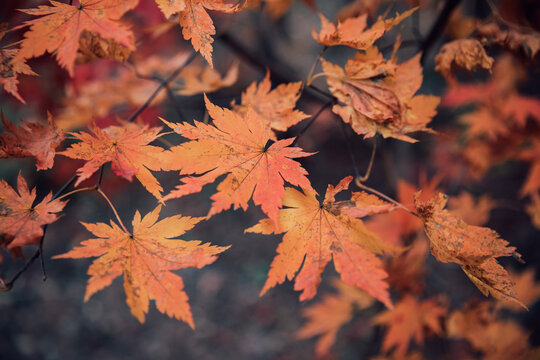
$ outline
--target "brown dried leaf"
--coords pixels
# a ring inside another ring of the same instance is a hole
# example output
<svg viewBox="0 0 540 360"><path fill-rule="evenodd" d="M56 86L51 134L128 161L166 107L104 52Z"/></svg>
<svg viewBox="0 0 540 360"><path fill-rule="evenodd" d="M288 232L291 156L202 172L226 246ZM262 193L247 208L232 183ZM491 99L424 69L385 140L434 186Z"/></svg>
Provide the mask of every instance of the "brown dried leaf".
<svg viewBox="0 0 540 360"><path fill-rule="evenodd" d="M435 58L436 65L435 70L441 74L449 83L455 83L458 81L452 73L452 68L455 67L461 68L470 71L481 68L491 71L493 65L494 59L487 55L482 45L478 40L470 39L461 39L444 44Z"/></svg>
<svg viewBox="0 0 540 360"><path fill-rule="evenodd" d="M440 193L429 200L424 202L419 200L420 192L415 195L415 207L420 217L424 223L424 227L430 241L431 252L440 262L453 262L459 264L470 279L486 297L490 294L498 299L503 300L509 299L524 307L523 303L517 299L513 283L505 269L495 260L496 257L512 255L519 259L519 254L515 252L515 247L508 247L508 242L501 238L496 232L489 228L469 225L459 218L452 214L448 210L444 210L447 200L446 196Z"/></svg>

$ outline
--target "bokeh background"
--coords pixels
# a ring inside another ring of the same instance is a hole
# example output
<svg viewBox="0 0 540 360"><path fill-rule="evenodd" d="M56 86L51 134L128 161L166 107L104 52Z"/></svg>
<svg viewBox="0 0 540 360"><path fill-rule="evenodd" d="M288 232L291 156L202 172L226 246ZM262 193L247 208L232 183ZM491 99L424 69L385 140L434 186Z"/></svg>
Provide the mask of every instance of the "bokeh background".
<svg viewBox="0 0 540 360"><path fill-rule="evenodd" d="M157 312L152 303L145 323L141 324L130 313L126 304L121 278L83 304L87 268L92 260L51 260L52 256L65 252L89 236L79 222L108 222L114 215L97 193L82 193L72 197L61 219L48 227L44 248L47 279L44 283L37 261L18 281L10 292L0 293L0 358L5 359L283 359L314 359L314 340L297 340L294 335L304 322L300 312L331 289L331 280L336 274L331 264L327 267L317 297L312 302L301 303L290 281L275 288L262 297L258 297L281 236L261 236L242 232L264 216L258 208L224 212L198 225L183 237L231 247L213 264L204 268L179 271L185 282L197 330ZM294 1L288 12L274 20L261 8L250 9L234 15L211 13L219 33L214 44L214 64L223 73L232 64L239 62L240 74L237 84L210 95L211 100L222 106L239 99L242 90L253 81L260 81L268 68L275 83L304 80L322 47L311 37L311 30L320 26L317 13L299 1ZM524 162L508 161L494 167L481 179L443 177L438 188L452 196L466 190L475 195L488 195L497 202L487 225L497 231L523 254L525 266L511 259L500 260L504 265L520 271L540 267L539 233L523 210L526 202L518 193L530 167ZM47 55L29 62L40 78L23 77L19 88L28 103L23 106L4 92L0 92L0 106L7 117L14 120L40 118L49 110L58 117L79 94L85 83L117 69L114 62L104 61L78 66L73 80ZM315 189L323 195L328 184L334 184L355 172L348 147L352 150L357 168L363 172L369 161L372 143L355 134L326 110L302 136L298 145L316 155L301 160ZM379 141L373 171L367 184L391 196L395 196L399 179L418 185L422 176L432 178L451 165L434 156L434 151L447 153L438 135L418 134L419 143L411 144L389 139ZM356 315L340 332L332 353L338 359L365 359L378 355L384 330L370 324L371 317L383 307L377 305ZM457 265L440 263L428 256L424 296L447 295L454 310L470 299L483 297ZM14 186L19 171L37 188L39 197L57 189L72 175L80 163L57 155L53 169L37 173L32 159L1 159L0 177ZM145 214L156 206L156 200L135 181L131 183L117 178L107 166L102 187L111 198L125 223L129 224L136 209ZM407 59L414 55L419 45L414 43L413 20L422 36L427 35L445 2L425 1L417 18L410 18L378 43L389 55L397 32L412 43L399 52L400 59ZM187 119L203 120L204 116L202 95L164 100L141 113L142 121L158 126L157 115L175 122L180 121L178 110ZM209 198L215 191L215 185L208 185L201 193L169 201L161 217L179 213L192 216L205 216L210 206ZM189 51L189 44L182 39L179 26L174 26L164 35L136 52L135 59ZM449 34L442 33L426 55L422 93L442 96L448 85L434 70L434 56ZM14 9L34 7L45 2L4 0L0 5L0 21L15 26L30 18ZM141 0L141 6L127 18L141 29L164 21L153 1ZM431 126L444 137L445 131L460 129L458 117L465 110L441 107ZM531 333L530 344L539 346L540 307L534 304L529 312L511 316ZM455 340L427 339L425 358L452 359ZM307 90L298 103L298 109L313 115L327 99ZM533 1L521 1L514 12L538 27L539 5ZM524 64L529 78L519 89L524 93L538 96L538 64ZM138 106L128 104L112 109L110 115L92 118L100 125L112 123L116 116L127 118ZM333 20L348 1L316 1L318 10ZM0 274L8 280L24 263L5 254ZM481 18L489 15L489 7L482 1L463 3L463 11ZM354 52L342 47L328 50L324 57L342 65ZM375 14L394 13L411 7L407 2L384 2ZM157 173L166 191L175 187L179 175L172 173ZM482 81L490 76L486 73L463 76L466 81ZM305 121L281 136L296 136L305 125ZM7 42L18 41L21 32L7 34ZM237 45L256 58L249 61ZM318 79L315 85L326 90L324 79ZM35 249L29 246L24 252L30 256ZM509 6L510 1L502 1L502 6Z"/></svg>

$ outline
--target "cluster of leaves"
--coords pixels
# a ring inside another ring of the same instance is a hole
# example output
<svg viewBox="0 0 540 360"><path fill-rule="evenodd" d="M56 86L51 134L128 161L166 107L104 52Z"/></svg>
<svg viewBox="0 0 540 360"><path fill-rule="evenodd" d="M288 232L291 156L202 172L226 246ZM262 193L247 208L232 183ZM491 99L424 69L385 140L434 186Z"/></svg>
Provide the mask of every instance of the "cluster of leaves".
<svg viewBox="0 0 540 360"><path fill-rule="evenodd" d="M321 334L315 350L320 357L328 353L341 327L352 318L354 309L368 309L377 300L387 308L373 318L372 324L387 327L381 351L395 359L422 356L408 351L411 340L420 346L427 335L460 337L469 341L474 349L494 359L501 353L525 357L539 353L528 348L524 331L512 322L499 319L490 302L473 303L448 315L449 302L442 297L422 298L427 248L438 262L457 263L482 294L527 309L539 296L531 271L515 281L496 259L508 255L520 260L522 256L493 230L484 226L495 203L486 197L476 201L468 192L450 199L450 211L445 209L448 198L437 190L440 177L416 187L400 180L395 200L365 185L372 163L365 176L337 178L320 198L300 160L314 154L297 146L298 139L329 106L337 119L365 139L380 136L414 144L413 133L422 132L441 136L429 127L441 100L438 96L418 94L423 82L422 52L400 61L402 41L399 33L390 54L375 43L422 11L419 7L373 19L378 6L368 9L355 2L335 24L320 13L321 31L313 31L313 39L324 47L305 82L284 81L272 89L271 71L259 82L253 81L228 108L215 105L206 95L237 83L239 63L232 63L224 75L213 69L212 44L216 29L207 9L231 14L259 6L261 2L213 0L144 1L132 0L82 0L68 3L54 2L21 12L37 17L11 28L1 27L0 36L23 31L22 40L0 48L0 81L5 91L24 104L18 88L19 75L37 75L26 62L49 51L70 77L62 107L43 122L22 122L18 127L2 115L4 132L0 136L0 158L35 157L37 170L52 169L56 154L82 163L74 176L55 194L50 193L39 202L20 173L15 191L4 179L0 184L0 244L14 256L23 256L24 245L41 245L29 263L41 256L46 226L58 220L70 196L83 191L96 191L114 211L115 219L107 223L81 223L94 236L56 259L97 257L89 267L85 301L123 275L126 301L133 315L143 323L152 299L159 311L195 327L182 278L171 271L210 265L229 247L176 239L200 222L232 208L247 210L251 200L267 217L244 232L283 235L260 295L290 279L303 300L315 298L326 267L331 261L341 280L335 282L338 292L304 310L309 322L297 333L301 339ZM456 106L473 103L478 107L461 117L466 130L448 135L469 176L478 180L494 165L514 158L532 164L520 194L532 199L526 210L539 228L540 188L540 100L519 94L517 86L526 70L516 68L516 60L505 54L494 60L483 47L497 45L535 61L539 46L537 33L527 33L496 20L476 24L463 38L444 44L435 59L436 68L451 85L441 105ZM116 176L132 181L134 176L157 202L155 209L143 216L136 210L130 231L101 187L103 171L108 163ZM180 96L201 96L205 103L205 120L172 122L156 116L150 122L134 121L144 110ZM207 217L175 215L158 220L163 204L184 196L201 192L206 185L218 182ZM190 40L193 50L174 49L175 54L148 54L139 44L168 36L174 20L179 22L184 40ZM145 14L148 6L160 9L164 17L140 34L129 26L129 14ZM313 116L297 109L297 102L310 88L328 98ZM455 68L494 70L486 84L461 84ZM346 47L355 51L343 67L332 62L323 54L328 47ZM181 182L167 193L155 172L179 172ZM285 13L291 1L267 0L266 8L275 18ZM102 63L85 79L79 78L76 65L91 66L105 58L113 61ZM100 122L125 107L138 109L128 116ZM296 138L287 136L307 118L311 118ZM318 77L325 77L329 93L313 85ZM9 281L2 280L3 287L8 290L21 273ZM502 342L504 331L521 334ZM458 177L450 168L439 172L451 178ZM92 187L80 185L94 177L98 179ZM206 62L192 62L198 51ZM458 24L468 21L463 16L452 20ZM320 60L322 72L313 75ZM348 191L352 183L361 191ZM55 152L68 141L67 149ZM347 200L336 199L347 192ZM173 132L161 132L165 125ZM314 2L304 1L314 10Z"/></svg>

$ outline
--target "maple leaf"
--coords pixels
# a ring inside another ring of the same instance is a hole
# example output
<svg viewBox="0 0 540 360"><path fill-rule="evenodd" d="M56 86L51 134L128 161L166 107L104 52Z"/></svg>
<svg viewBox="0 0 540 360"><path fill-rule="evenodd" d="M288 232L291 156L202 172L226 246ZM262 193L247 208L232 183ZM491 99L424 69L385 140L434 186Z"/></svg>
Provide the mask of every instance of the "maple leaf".
<svg viewBox="0 0 540 360"><path fill-rule="evenodd" d="M420 95L413 96L419 89L422 83L422 68L420 64L420 56L418 55L399 65L391 61L386 61L376 48L370 48L364 53L358 52L354 58L348 60L344 69L321 58L324 74L331 92L341 103L333 106L333 112L339 115L346 123L350 123L356 133L364 135L364 138L373 137L378 132L384 137L390 137L409 142L416 142L416 140L408 136L409 132L430 131L426 126L436 114L436 108L439 103L439 98L434 96Z"/></svg>
<svg viewBox="0 0 540 360"><path fill-rule="evenodd" d="M459 68L463 68L469 71L479 68L482 68L491 71L494 59L487 55L482 45L478 40L470 39L462 39L449 42L442 46L435 58L436 65L435 70L440 73L445 79L451 83L456 83L457 79L452 75L452 66L454 65Z"/></svg>
<svg viewBox="0 0 540 360"><path fill-rule="evenodd" d="M511 125L505 117L500 117L501 113L495 107L480 107L476 110L461 116L460 121L468 126L466 135L469 140L472 139L486 137L490 142L506 136L511 132Z"/></svg>
<svg viewBox="0 0 540 360"><path fill-rule="evenodd" d="M0 49L0 81L5 91L13 96L23 103L26 103L20 95L18 91L18 75L21 74L34 76L38 76L26 63L24 59L17 59L16 56L19 50L15 49Z"/></svg>
<svg viewBox="0 0 540 360"><path fill-rule="evenodd" d="M484 39L489 38L491 44L496 44L515 52L521 50L533 60L540 49L540 33L539 33L531 28L525 30L524 28L511 28L504 30L494 21L490 21L483 23L477 22L475 31L477 37Z"/></svg>
<svg viewBox="0 0 540 360"><path fill-rule="evenodd" d="M294 108L301 94L302 82L296 82L278 85L275 89L271 90L270 72L267 72L265 77L258 85L254 82L242 93L241 104L237 105L233 104L233 109L241 114L246 114L248 108L254 109L272 129L280 131L285 131L290 127L310 116Z"/></svg>
<svg viewBox="0 0 540 360"><path fill-rule="evenodd" d="M384 243L376 234L369 231L361 220L335 211L334 198L336 194L347 189L353 177L346 177L335 187L329 185L322 205L316 198L316 192L303 188L304 194L292 188L287 188L283 202L284 208L279 211L279 230L271 219L264 219L244 232L268 234L286 232L274 258L265 284L261 292L261 296L276 285L283 283L286 279L291 280L296 276L294 289L302 292L299 300L307 300L314 297L321 279L321 275L328 263L333 259L336 270L341 276L341 280L347 284L357 286L390 308L392 305L388 291L388 285L384 279L387 277L382 261L375 255L385 252L396 252L397 248Z"/></svg>
<svg viewBox="0 0 540 360"><path fill-rule="evenodd" d="M181 11L184 11L186 7L186 0L154 0L156 1L156 3L167 19L171 17L173 15Z"/></svg>
<svg viewBox="0 0 540 360"><path fill-rule="evenodd" d="M499 320L494 312L490 303L486 302L471 301L461 310L454 311L448 318L446 324L447 332L450 337L464 338L468 340L474 349L483 352L483 359L493 360L506 359L517 359L526 358L528 333L512 320Z"/></svg>
<svg viewBox="0 0 540 360"><path fill-rule="evenodd" d="M159 147L148 145L160 136L161 127L153 127L141 126L127 123L122 126L110 126L102 130L94 124L90 128L92 132L69 133L80 141L59 154L75 159L87 160L85 164L77 170L78 177L75 186L92 176L102 165L110 161L114 172L118 175L130 181L134 175L149 192L161 201L161 194L163 190L159 183L149 170L157 171L162 170L164 164L162 158L166 151Z"/></svg>
<svg viewBox="0 0 540 360"><path fill-rule="evenodd" d="M26 59L39 56L47 52L51 53L56 52L56 58L60 66L65 68L72 77L80 38L84 31L88 31L97 34L104 39L111 39L131 50L135 49L132 32L117 21L126 12L137 6L138 0L79 0L80 6L74 6L51 0L50 2L53 6L42 5L34 9L24 9L19 11L32 15L42 17L28 21L18 28L30 26L29 30L25 32L20 51L16 54L15 60Z"/></svg>
<svg viewBox="0 0 540 360"><path fill-rule="evenodd" d="M459 264L468 277L485 296L491 295L498 299L507 299L525 307L523 303L515 297L514 284L506 271L495 259L496 257L512 255L519 259L520 255L515 252L515 247L508 247L508 242L501 238L498 233L489 228L469 225L459 218L452 214L448 210L444 210L447 200L446 196L441 193L424 202L419 200L420 192L415 194L415 207L424 224L424 229L430 241L431 252L438 261L445 262L453 262Z"/></svg>
<svg viewBox="0 0 540 360"><path fill-rule="evenodd" d="M23 176L19 173L17 180L17 191L10 187L6 181L0 179L0 238L8 237L2 242L7 244L8 249L12 249L18 247L29 244L38 243L43 234L42 225L50 224L54 222L58 219L57 213L63 210L66 202L56 199L52 201L52 193L49 193L42 201L35 205L36 193L35 189L29 190L28 186Z"/></svg>
<svg viewBox="0 0 540 360"><path fill-rule="evenodd" d="M214 92L222 88L231 86L237 81L238 75L238 63L236 63L230 67L225 76L222 77L217 71L207 66L205 67L197 64L191 65L182 70L179 76L184 82L176 93L185 96Z"/></svg>
<svg viewBox="0 0 540 360"><path fill-rule="evenodd" d="M14 61L13 60L19 50L16 49L0 49L0 83L6 92L12 95L23 103L25 103L24 99L20 95L18 91L18 74L37 76L37 74L28 66L24 60ZM0 39L1 41L8 29L8 23L0 23Z"/></svg>
<svg viewBox="0 0 540 360"><path fill-rule="evenodd" d="M414 296L407 295L397 303L394 309L385 311L374 317L373 322L375 324L388 326L388 328L383 341L382 350L387 353L395 346L395 353L398 357L403 356L407 353L410 341L413 339L419 345L423 344L425 333L425 328L438 335L442 334L441 318L445 317L447 312L447 306L434 299L430 299L419 302Z"/></svg>
<svg viewBox="0 0 540 360"><path fill-rule="evenodd" d="M302 316L308 320L296 333L297 339L306 339L316 336L320 336L316 343L315 350L317 356L321 357L327 354L334 343L339 329L353 317L353 312L355 307L359 310L365 309L369 307L374 303L373 298L369 296L363 291L353 286L350 286L338 280L333 282L333 286L338 290L338 294L326 294L321 301L313 305L302 310Z"/></svg>
<svg viewBox="0 0 540 360"><path fill-rule="evenodd" d="M460 195L449 198L448 203L449 207L453 214L460 218L468 224L479 226L488 222L490 215L490 211L496 206L496 202L486 195L482 196L475 200L471 194L467 192L462 192Z"/></svg>
<svg viewBox="0 0 540 360"><path fill-rule="evenodd" d="M230 110L221 108L211 103L205 96L206 107L210 116L214 121L214 126L195 121L195 126L187 123L175 124L162 120L176 132L191 140L170 149L170 166L167 170L180 170L180 174L203 174L197 177L190 176L180 179L183 183L166 196L164 200L175 198L200 191L204 185L214 182L220 175L229 174L217 187L218 192L212 196L213 203L208 215L211 216L231 207L247 209L249 199L253 196L254 205L261 205L262 211L277 222L278 212L282 205L282 199L285 194L284 181L296 186L312 190L307 174L300 164L292 159L312 155L296 147L289 147L294 139L279 140L267 147L272 134L271 130L263 119L253 110L248 110L244 117Z"/></svg>
<svg viewBox="0 0 540 360"><path fill-rule="evenodd" d="M406 252L392 258L387 264L386 269L389 275L388 282L391 288L406 292L413 292L421 295L424 287L423 280L426 269L426 260L428 247L428 243L424 236L417 236Z"/></svg>
<svg viewBox="0 0 540 360"><path fill-rule="evenodd" d="M110 285L114 279L123 274L126 301L133 315L141 322L145 322L145 315L148 311L150 300L155 300L157 309L168 316L184 321L194 328L194 324L182 278L170 271L192 267L201 268L214 262L219 254L229 248L203 244L199 241L189 241L174 239L192 228L204 218L176 215L157 221L161 210L160 205L141 219L140 212L136 212L132 222L133 233L127 232L111 221L110 225L103 223L82 223L84 227L97 237L83 241L81 245L64 254L55 256L53 258L76 258L99 257L90 265L88 272L89 278L85 295L85 302L95 293Z"/></svg>
<svg viewBox="0 0 540 360"><path fill-rule="evenodd" d="M64 139L64 131L58 130L49 112L48 117L48 125L23 121L21 125L17 127L6 119L1 111L0 116L4 127L4 134L0 134L0 158L23 157L36 157L36 170L40 170L52 168L56 149Z"/></svg>
<svg viewBox="0 0 540 360"><path fill-rule="evenodd" d="M397 17L383 20L380 16L377 21L367 30L367 20L368 14L366 13L357 17L345 19L343 22L338 21L337 27L329 21L321 14L319 14L322 23L321 30L318 34L313 29L312 34L316 41L323 45L327 46L344 45L355 48L359 50L366 50L373 46L376 40L380 38L389 30L397 25L406 18L410 16L418 8L414 8L401 14L396 14Z"/></svg>
<svg viewBox="0 0 540 360"><path fill-rule="evenodd" d="M236 0L232 3L227 2L227 0L183 0L182 2L174 1L171 6L166 7L160 6L166 15L178 10L179 21L182 31L185 40L190 40L194 49L199 52L207 61L211 67L213 67L212 56L212 46L213 40L212 35L216 34L213 22L206 10L214 10L227 13L233 13L243 10L249 2L245 0ZM163 4L163 0L157 2Z"/></svg>

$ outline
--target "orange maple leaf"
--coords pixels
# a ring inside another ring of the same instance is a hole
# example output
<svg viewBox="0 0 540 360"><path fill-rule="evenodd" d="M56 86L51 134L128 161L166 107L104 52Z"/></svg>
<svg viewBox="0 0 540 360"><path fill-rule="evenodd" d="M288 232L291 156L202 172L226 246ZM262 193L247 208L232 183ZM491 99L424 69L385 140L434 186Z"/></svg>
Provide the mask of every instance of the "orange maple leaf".
<svg viewBox="0 0 540 360"><path fill-rule="evenodd" d="M376 316L373 320L374 324L384 325L388 327L384 337L382 348L383 352L388 352L395 346L395 354L398 358L406 354L411 340L413 339L419 345L423 344L426 328L438 335L442 334L441 318L445 317L447 312L447 306L434 299L430 299L419 302L414 296L407 295L397 303L394 309L386 311Z"/></svg>
<svg viewBox="0 0 540 360"><path fill-rule="evenodd" d="M278 212L282 205L282 199L285 194L284 181L296 186L312 190L307 174L300 164L292 159L312 155L296 147L288 147L294 139L279 140L266 147L273 133L266 123L254 110L249 110L244 117L230 110L221 108L213 104L205 96L206 106L209 114L214 121L214 126L195 121L195 126L185 123L175 124L162 120L172 129L190 141L170 149L170 170L180 170L181 175L188 174L203 174L197 177L185 177L180 180L184 183L164 197L164 201L200 191L204 185L214 182L220 175L229 174L218 186L218 192L212 196L213 203L208 217L232 207L247 210L249 199L253 196L254 203L261 206L264 213L277 222Z"/></svg>
<svg viewBox="0 0 540 360"><path fill-rule="evenodd" d="M179 77L183 80L183 84L178 87L177 93L181 95L186 96L214 92L222 88L231 86L237 81L239 65L235 62L229 69L226 74L222 77L219 72L211 68L207 65L202 67L200 64L195 64L188 66L180 73Z"/></svg>
<svg viewBox="0 0 540 360"><path fill-rule="evenodd" d="M287 129L303 120L309 116L301 111L293 109L301 94L302 82L296 82L278 85L275 89L271 90L270 72L267 72L265 77L258 85L254 82L242 93L241 104L237 105L233 104L234 110L242 114L246 113L248 108L253 108L268 124L272 129L280 131L287 131Z"/></svg>
<svg viewBox="0 0 540 360"><path fill-rule="evenodd" d="M312 34L316 41L325 46L345 45L351 47L361 50L366 50L372 47L376 40L380 38L388 31L413 13L418 8L413 8L401 14L396 14L397 17L383 20L380 16L377 21L367 30L367 20L368 14L365 13L357 17L345 19L343 22L338 21L337 27L329 21L321 14L319 14L322 25L319 35L313 29Z"/></svg>
<svg viewBox="0 0 540 360"><path fill-rule="evenodd" d="M510 359L534 359L538 356L526 356L529 349L527 342L529 336L528 332L512 320L501 320L497 318L496 314L493 310L492 304L485 302L472 301L465 305L463 309L454 311L448 318L446 325L449 337L464 338L468 340L474 349L483 352L483 359L489 360Z"/></svg>
<svg viewBox="0 0 540 360"><path fill-rule="evenodd" d="M313 305L302 310L303 317L307 318L307 322L296 332L296 337L300 339L306 339L316 336L320 336L315 345L315 352L318 357L322 357L327 354L334 343L339 329L353 317L355 306L359 311L369 307L374 303L373 298L369 296L363 291L353 286L346 285L338 280L333 282L334 287L338 290L338 294L326 294L321 301Z"/></svg>
<svg viewBox="0 0 540 360"><path fill-rule="evenodd" d="M24 9L19 11L32 15L43 17L25 22L21 27L30 26L29 30L24 34L25 38L22 42L20 50L14 59L18 60L37 57L47 52L51 53L56 52L56 58L59 64L73 76L74 65L79 47L79 39L85 30L95 33L105 39L111 39L131 50L135 49L132 32L117 21L126 12L137 6L138 0L80 0L80 6L75 6L51 0L51 6L42 5L34 9Z"/></svg>
<svg viewBox="0 0 540 360"><path fill-rule="evenodd" d="M17 183L17 191L10 187L5 180L0 180L0 238L4 236L8 236L8 249L38 242L43 234L42 225L50 224L54 222L59 218L55 213L61 212L67 202L57 200L52 200L52 193L49 193L42 201L35 205L36 193L35 189L29 190L27 183L19 172Z"/></svg>
<svg viewBox="0 0 540 360"><path fill-rule="evenodd" d="M453 262L459 264L468 277L485 296L491 295L498 299L505 299L513 301L525 307L523 303L515 297L514 284L506 270L495 260L496 257L512 255L519 259L521 255L515 252L515 247L508 247L508 242L503 239L493 230L489 228L469 225L460 218L452 214L448 210L444 210L447 200L446 196L440 193L427 201L423 202L419 200L420 192L415 194L415 207L424 224L424 229L430 241L431 252L438 261L445 262Z"/></svg>
<svg viewBox="0 0 540 360"><path fill-rule="evenodd" d="M182 278L170 271L192 267L201 268L214 262L218 255L229 248L203 244L199 241L189 241L174 239L192 228L203 219L179 215L168 217L158 221L161 206L157 206L154 210L143 217L137 211L132 222L133 233L127 232L111 221L111 226L104 223L82 223L85 228L97 237L83 241L81 245L64 254L53 257L56 258L83 258L100 256L89 267L88 272L89 278L85 295L85 302L95 293L110 285L117 276L124 275L124 289L127 297L126 301L133 315L141 322L145 322L145 315L148 311L150 300L155 300L157 309L168 316L184 321L194 328L194 324L188 301L188 296L184 291Z"/></svg>
<svg viewBox="0 0 540 360"><path fill-rule="evenodd" d="M19 93L18 90L18 75L21 74L36 76L38 75L26 64L25 59L15 59L16 56L19 50L15 49L0 49L0 83L8 94L9 93L23 103L26 103Z"/></svg>
<svg viewBox="0 0 540 360"><path fill-rule="evenodd" d="M261 292L261 296L276 285L283 283L286 279L291 280L296 276L294 289L302 292L299 300L307 300L314 297L321 279L321 275L328 263L333 259L336 270L346 284L357 286L385 304L390 309L392 306L386 281L387 274L383 267L383 263L376 255L385 252L395 252L396 248L383 242L376 234L369 231L361 220L334 210L334 198L336 194L347 189L353 177L346 177L335 187L329 185L322 205L316 198L316 192L304 188L304 194L292 188L287 188L283 203L285 207L279 211L279 220L280 230L276 229L271 219L263 219L256 225L244 231L266 234L286 232L277 250L277 254L272 263L267 280Z"/></svg>
<svg viewBox="0 0 540 360"><path fill-rule="evenodd" d="M162 170L164 164L162 158L166 150L159 147L148 145L160 136L161 127L144 127L127 123L123 126L110 126L102 130L94 124L90 127L92 132L69 133L80 141L59 154L75 159L80 159L88 161L82 167L77 170L78 177L75 186L92 176L102 165L110 161L114 172L118 175L130 181L134 175L149 192L161 201L162 187L149 170L157 171Z"/></svg>
<svg viewBox="0 0 540 360"><path fill-rule="evenodd" d="M350 123L354 131L367 137L373 137L378 132L384 137L391 137L410 142L417 141L406 134L411 132L430 131L426 126L436 114L436 108L439 103L439 98L435 96L423 95L414 95L419 89L422 83L422 68L420 64L420 56L418 55L403 63L398 65L391 61L386 61L374 46L364 53L358 52L355 57L349 60L344 68L321 59L324 74L331 92L341 103L333 106L333 112L339 115L346 123Z"/></svg>
<svg viewBox="0 0 540 360"><path fill-rule="evenodd" d="M54 162L55 150L64 139L64 132L56 127L51 115L48 113L48 126L42 124L30 122L24 122L18 127L11 123L4 116L2 111L0 115L4 128L5 134L0 134L0 158L23 157L36 157L36 170L40 170L52 168Z"/></svg>
<svg viewBox="0 0 540 360"><path fill-rule="evenodd" d="M445 77L445 79L451 83L456 83L457 79L452 74L452 66L466 69L470 71L478 68L482 68L491 71L493 65L494 59L487 55L482 45L478 40L470 39L460 39L444 44L435 58L436 65L435 70Z"/></svg>
<svg viewBox="0 0 540 360"><path fill-rule="evenodd" d="M231 3L226 0L186 0L180 1L176 0L167 2L163 0L156 0L159 6L166 16L169 17L174 13L178 13L180 25L181 26L184 39L190 40L195 50L200 52L202 56L206 59L210 66L213 67L212 56L212 46L213 40L212 36L216 33L213 22L206 10L214 10L227 13L233 13L243 10L249 2L245 0L236 0Z"/></svg>
<svg viewBox="0 0 540 360"><path fill-rule="evenodd" d="M468 224L478 226L487 223L490 217L490 211L496 206L496 202L486 195L484 195L476 199L468 192L462 192L460 195L449 198L448 203L449 207L453 214L464 220Z"/></svg>
<svg viewBox="0 0 540 360"><path fill-rule="evenodd" d="M394 257L387 263L386 270L389 274L388 281L390 288L403 292L413 292L419 294L423 293L424 285L423 281L426 270L426 260L428 253L428 242L424 235L419 233L423 235L415 237L413 244L409 246L407 251Z"/></svg>

